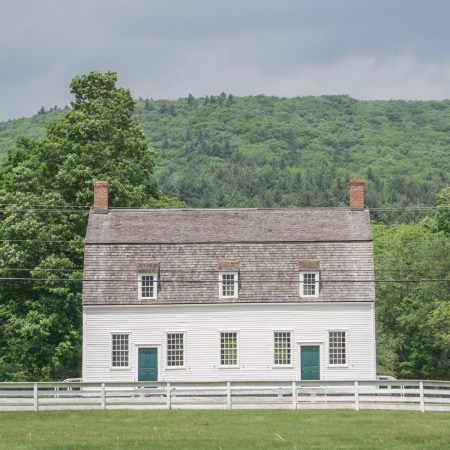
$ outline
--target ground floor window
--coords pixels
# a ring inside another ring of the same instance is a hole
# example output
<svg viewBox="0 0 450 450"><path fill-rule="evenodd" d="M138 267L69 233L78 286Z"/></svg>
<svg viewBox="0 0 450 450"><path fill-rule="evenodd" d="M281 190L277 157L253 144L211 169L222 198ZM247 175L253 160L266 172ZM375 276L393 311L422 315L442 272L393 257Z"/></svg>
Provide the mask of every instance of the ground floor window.
<svg viewBox="0 0 450 450"><path fill-rule="evenodd" d="M274 334L274 365L291 365L291 331L275 331Z"/></svg>
<svg viewBox="0 0 450 450"><path fill-rule="evenodd" d="M347 363L346 352L346 331L329 331L329 365L344 365Z"/></svg>
<svg viewBox="0 0 450 450"><path fill-rule="evenodd" d="M179 367L184 366L184 333L167 333L167 365L170 367Z"/></svg>
<svg viewBox="0 0 450 450"><path fill-rule="evenodd" d="M129 367L129 334L125 333L113 333L112 336L112 367Z"/></svg>
<svg viewBox="0 0 450 450"><path fill-rule="evenodd" d="M238 341L237 332L221 332L220 347L220 362L222 366L236 366L238 363Z"/></svg>

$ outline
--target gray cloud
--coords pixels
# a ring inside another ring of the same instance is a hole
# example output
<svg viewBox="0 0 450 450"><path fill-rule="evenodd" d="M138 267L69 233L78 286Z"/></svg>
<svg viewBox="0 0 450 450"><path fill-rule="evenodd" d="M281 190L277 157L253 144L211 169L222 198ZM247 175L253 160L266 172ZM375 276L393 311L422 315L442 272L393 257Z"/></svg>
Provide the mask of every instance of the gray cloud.
<svg viewBox="0 0 450 450"><path fill-rule="evenodd" d="M450 2L443 0L245 0L238 1L194 0L79 0L75 2L64 0L16 1L2 4L0 19L0 120L32 114L42 105L63 105L70 102L69 85L72 76L92 70L117 70L121 84L131 88L135 97L174 98L185 96L189 92L197 96L225 91L237 95L258 94L290 96L346 93L357 98L378 98L437 99L450 97Z"/></svg>

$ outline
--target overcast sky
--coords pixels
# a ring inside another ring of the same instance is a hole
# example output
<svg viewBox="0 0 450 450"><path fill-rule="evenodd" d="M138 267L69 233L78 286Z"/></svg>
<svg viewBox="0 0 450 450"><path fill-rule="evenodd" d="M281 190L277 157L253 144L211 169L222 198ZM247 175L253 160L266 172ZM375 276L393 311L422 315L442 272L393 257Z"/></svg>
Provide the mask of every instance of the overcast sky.
<svg viewBox="0 0 450 450"><path fill-rule="evenodd" d="M293 97L301 95L348 94L359 99L450 99L450 0L123 0L0 0L0 120L33 114L42 106L63 106L70 102L69 85L73 76L93 70L114 70L118 72L120 85L131 88L134 97L169 98L185 97L190 92L195 96L225 92L240 95L264 94Z"/></svg>

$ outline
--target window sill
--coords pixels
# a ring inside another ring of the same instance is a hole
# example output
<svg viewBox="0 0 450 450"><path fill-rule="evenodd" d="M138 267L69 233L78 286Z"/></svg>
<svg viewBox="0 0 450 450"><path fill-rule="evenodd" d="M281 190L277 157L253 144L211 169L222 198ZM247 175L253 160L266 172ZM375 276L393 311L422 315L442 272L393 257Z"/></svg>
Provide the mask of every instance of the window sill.
<svg viewBox="0 0 450 450"><path fill-rule="evenodd" d="M216 368L218 369L238 369L241 367L238 365L221 365Z"/></svg>
<svg viewBox="0 0 450 450"><path fill-rule="evenodd" d="M166 366L165 369L168 370L185 370L188 368L185 366Z"/></svg>
<svg viewBox="0 0 450 450"><path fill-rule="evenodd" d="M349 368L349 365L347 364L331 364L327 365L327 367L328 369L339 368L337 369L342 368Z"/></svg>
<svg viewBox="0 0 450 450"><path fill-rule="evenodd" d="M155 300L158 298L156 297L138 297L138 300Z"/></svg>
<svg viewBox="0 0 450 450"><path fill-rule="evenodd" d="M287 365L283 365L279 364L281 365L272 365L272 369L291 369L295 367L291 364Z"/></svg>
<svg viewBox="0 0 450 450"><path fill-rule="evenodd" d="M129 366L127 367L110 367L110 370L113 371L130 371L133 369Z"/></svg>

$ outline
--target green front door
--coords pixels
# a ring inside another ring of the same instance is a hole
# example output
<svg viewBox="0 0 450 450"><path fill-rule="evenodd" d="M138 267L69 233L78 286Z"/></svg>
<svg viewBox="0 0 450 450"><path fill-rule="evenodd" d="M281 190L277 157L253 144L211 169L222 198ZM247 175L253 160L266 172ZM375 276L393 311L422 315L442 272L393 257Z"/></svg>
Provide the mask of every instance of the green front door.
<svg viewBox="0 0 450 450"><path fill-rule="evenodd" d="M300 351L301 355L301 380L320 380L320 346L302 346Z"/></svg>
<svg viewBox="0 0 450 450"><path fill-rule="evenodd" d="M157 348L138 348L138 381L157 381L158 376L157 361Z"/></svg>

